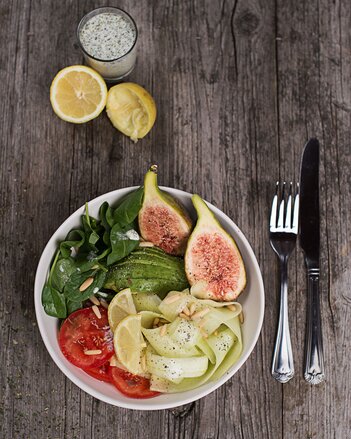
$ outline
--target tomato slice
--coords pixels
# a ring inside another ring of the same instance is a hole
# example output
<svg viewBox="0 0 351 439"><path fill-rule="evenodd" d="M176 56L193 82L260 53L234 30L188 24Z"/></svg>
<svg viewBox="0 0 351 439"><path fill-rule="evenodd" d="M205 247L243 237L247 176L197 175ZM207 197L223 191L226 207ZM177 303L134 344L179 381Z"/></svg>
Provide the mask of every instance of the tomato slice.
<svg viewBox="0 0 351 439"><path fill-rule="evenodd" d="M113 335L108 323L107 311L103 307L99 307L101 318L98 318L90 307L75 311L64 322L61 327L58 338L60 349L67 359L73 364L84 369L98 367L102 365L114 354L113 339ZM95 354L91 351L101 351Z"/></svg>
<svg viewBox="0 0 351 439"><path fill-rule="evenodd" d="M109 369L109 373L111 381L120 392L125 395L129 397L138 399L149 398L159 395L159 392L151 391L150 388L150 381L145 378L140 376L134 375L120 368L111 366Z"/></svg>
<svg viewBox="0 0 351 439"><path fill-rule="evenodd" d="M106 363L98 367L81 369L84 371L84 372L98 380L110 383L111 381L109 373L108 374L109 368L109 362L106 362Z"/></svg>

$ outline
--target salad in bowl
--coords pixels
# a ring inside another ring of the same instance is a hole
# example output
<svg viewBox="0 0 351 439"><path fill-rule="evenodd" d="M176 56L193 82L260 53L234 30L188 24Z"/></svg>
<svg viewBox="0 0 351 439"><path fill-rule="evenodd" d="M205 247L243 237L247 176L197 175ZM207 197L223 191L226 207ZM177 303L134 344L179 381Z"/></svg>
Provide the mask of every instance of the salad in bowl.
<svg viewBox="0 0 351 439"><path fill-rule="evenodd" d="M35 288L36 311L40 330L45 343L54 360L67 376L84 390L100 399L119 406L142 409L154 409L172 407L197 399L221 385L243 364L255 345L262 325L264 300L262 280L257 262L249 245L239 229L218 209L211 207L198 196L157 187L157 166L152 166L145 176L143 187L120 191L117 201L111 192L87 204L68 219L50 240L39 263Z"/></svg>

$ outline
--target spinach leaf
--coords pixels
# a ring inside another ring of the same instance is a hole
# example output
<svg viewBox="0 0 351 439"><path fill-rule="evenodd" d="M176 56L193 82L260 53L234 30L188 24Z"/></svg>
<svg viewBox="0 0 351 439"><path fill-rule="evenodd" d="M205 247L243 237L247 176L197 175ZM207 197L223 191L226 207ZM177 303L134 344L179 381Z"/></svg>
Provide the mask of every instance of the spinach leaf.
<svg viewBox="0 0 351 439"><path fill-rule="evenodd" d="M137 232L133 229L131 225L127 225L122 228L119 224L115 224L112 228L110 234L111 248L111 252L107 258L107 265L110 265L118 261L126 256L134 250L139 244L139 236Z"/></svg>
<svg viewBox="0 0 351 439"><path fill-rule="evenodd" d="M91 260L95 261L99 261L103 259L110 253L111 249L109 246L107 249L106 249L100 254L96 256ZM104 266L99 263L100 264L100 268L103 269L104 269Z"/></svg>
<svg viewBox="0 0 351 439"><path fill-rule="evenodd" d="M60 245L60 251L63 258L67 258L71 256L71 251L72 247L77 248L78 248L82 247L85 242L85 235L83 231L78 229L74 229L69 232L65 240L66 241L61 242Z"/></svg>
<svg viewBox="0 0 351 439"><path fill-rule="evenodd" d="M42 292L42 303L45 311L48 315L59 318L65 318L67 315L65 296L50 285L46 284Z"/></svg>
<svg viewBox="0 0 351 439"><path fill-rule="evenodd" d="M60 251L57 251L53 262L50 271L48 280L45 285L42 292L42 304L46 313L51 316L59 318L65 318L67 314L65 297L57 289L52 286L52 277L56 267L58 261L60 256Z"/></svg>
<svg viewBox="0 0 351 439"><path fill-rule="evenodd" d="M113 213L113 209L109 206L108 202L104 202L100 207L99 211L99 215L101 222L101 223L105 230L103 234L103 242L108 248L110 245L110 231L114 224Z"/></svg>
<svg viewBox="0 0 351 439"><path fill-rule="evenodd" d="M55 265L52 269L51 276L51 283L54 288L60 292L62 292L66 283L69 279L72 273L76 270L75 263L74 259L71 257L59 259Z"/></svg>
<svg viewBox="0 0 351 439"><path fill-rule="evenodd" d="M74 302L82 302L88 299L92 295L97 293L103 285L105 280L106 275L105 271L99 270L91 270L84 272L76 272L72 274L64 289L64 293L67 299ZM91 285L86 289L82 293L79 289L82 283L91 277L94 279Z"/></svg>
<svg viewBox="0 0 351 439"><path fill-rule="evenodd" d="M98 244L100 238L103 238L104 228L100 221L90 216L89 217L88 205L86 202L85 207L85 214L81 218L82 224L86 238L85 242L86 244L82 250L88 254L90 249L98 253L99 249L96 244Z"/></svg>
<svg viewBox="0 0 351 439"><path fill-rule="evenodd" d="M95 218L91 217L88 215L83 215L81 218L82 223L84 231L86 234L90 234L92 232L97 232L101 231L101 226L100 221L96 220Z"/></svg>
<svg viewBox="0 0 351 439"><path fill-rule="evenodd" d="M88 211L88 204L86 204L85 211L81 218L82 225L80 229L74 229L69 232L65 240L59 244L59 248L51 267L48 280L43 289L42 296L42 303L47 314L60 318L64 318L69 314L82 307L84 302L93 294L98 294L103 287L108 269L105 265L110 265L122 259L134 250L139 244L139 236L137 232L137 217L143 201L144 189L140 188L127 195L115 210L105 201L99 208L99 220L91 217ZM90 277L94 278L91 284L84 292L79 291L80 286ZM72 249L78 251L73 256Z"/></svg>
<svg viewBox="0 0 351 439"><path fill-rule="evenodd" d="M80 250L87 253L91 250L96 251L98 250L96 245L95 244L99 241L100 237L98 231L91 228L90 227L86 221L85 217L83 215L82 220L85 236L85 245Z"/></svg>
<svg viewBox="0 0 351 439"><path fill-rule="evenodd" d="M77 259L76 266L77 273L78 272L83 273L90 270L95 270L100 269L106 272L109 270L104 266L104 264L99 263L99 259L100 259L106 256L107 252L107 249L105 252L98 256L90 260L88 260L85 258Z"/></svg>
<svg viewBox="0 0 351 439"><path fill-rule="evenodd" d="M126 226L134 221L138 215L142 205L143 198L144 192L144 188L140 186L140 188L127 195L120 205L116 208L114 212L113 217L114 222L119 224L122 227Z"/></svg>
<svg viewBox="0 0 351 439"><path fill-rule="evenodd" d="M111 229L114 224L113 213L113 211L108 202L104 202L100 207L99 211L99 215L101 222L103 226L107 231Z"/></svg>
<svg viewBox="0 0 351 439"><path fill-rule="evenodd" d="M86 201L85 206L85 213L82 217L82 224L85 232L96 229L98 226L99 221L89 215L88 203Z"/></svg>
<svg viewBox="0 0 351 439"><path fill-rule="evenodd" d="M82 308L83 307L83 303L81 302L74 302L67 299L66 301L67 309L67 315L69 315L75 311Z"/></svg>
<svg viewBox="0 0 351 439"><path fill-rule="evenodd" d="M96 231L92 231L89 236L88 240L89 244L95 245L100 238L100 237Z"/></svg>

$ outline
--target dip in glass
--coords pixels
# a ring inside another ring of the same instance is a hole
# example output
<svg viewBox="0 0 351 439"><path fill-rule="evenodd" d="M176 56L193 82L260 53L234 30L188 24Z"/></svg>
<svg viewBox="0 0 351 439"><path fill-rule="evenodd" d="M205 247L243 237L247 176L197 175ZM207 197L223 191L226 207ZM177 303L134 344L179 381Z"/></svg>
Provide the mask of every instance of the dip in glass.
<svg viewBox="0 0 351 439"><path fill-rule="evenodd" d="M111 82L118 81L129 75L135 66L136 58L136 45L138 34L137 27L132 17L124 11L115 7L102 7L94 10L85 15L81 20L77 29L77 36L80 47L84 55L87 64L100 73L106 80Z"/></svg>

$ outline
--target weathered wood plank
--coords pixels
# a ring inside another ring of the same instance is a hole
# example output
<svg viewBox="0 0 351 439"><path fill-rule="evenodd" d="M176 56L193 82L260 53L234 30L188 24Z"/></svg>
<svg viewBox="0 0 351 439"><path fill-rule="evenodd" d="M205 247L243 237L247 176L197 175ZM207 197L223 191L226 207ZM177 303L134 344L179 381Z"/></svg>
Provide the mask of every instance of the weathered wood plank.
<svg viewBox="0 0 351 439"><path fill-rule="evenodd" d="M350 117L348 112L334 105L350 105L350 63L344 51L350 48L349 37L345 38L350 21L350 8L341 2L330 4L311 1L294 3L278 2L278 34L281 39L278 43L279 113L279 133L284 159L282 163L290 167L293 162L297 171L300 157L300 146L308 137L318 136L322 146L321 169L321 201L322 219L321 223L322 251L321 260L322 312L327 381L320 386L310 387L302 378L303 350L305 323L305 313L296 313L293 320L292 333L295 361L298 366L296 378L284 387L284 414L283 429L293 437L347 438L350 431L350 416L343 401L350 399L350 373L340 365L350 363L350 354L343 349L345 332L350 316L350 308L340 296L350 282L350 272L345 268L350 256L350 241L348 235L346 214L342 208L350 204L350 190L347 183L341 192L340 180L347 178L350 161L350 148L349 139ZM290 302L297 303L304 311L306 306L306 284L305 273L299 269ZM343 274L342 290L335 291L334 283ZM300 268L303 264L301 252L297 251L296 268ZM345 61L346 69L342 69Z"/></svg>

